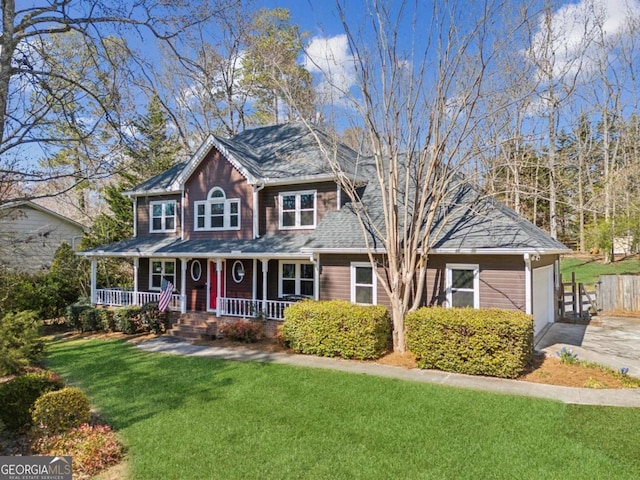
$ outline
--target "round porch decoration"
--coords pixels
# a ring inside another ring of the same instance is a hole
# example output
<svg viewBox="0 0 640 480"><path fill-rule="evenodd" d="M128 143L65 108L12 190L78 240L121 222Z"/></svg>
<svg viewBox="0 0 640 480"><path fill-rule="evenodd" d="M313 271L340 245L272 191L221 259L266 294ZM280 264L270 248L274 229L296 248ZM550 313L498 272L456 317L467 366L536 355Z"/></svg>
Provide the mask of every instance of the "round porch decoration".
<svg viewBox="0 0 640 480"><path fill-rule="evenodd" d="M241 283L245 275L245 271L243 263L241 260L236 260L233 265L232 270L232 276L235 283Z"/></svg>
<svg viewBox="0 0 640 480"><path fill-rule="evenodd" d="M191 277L193 281L197 281L200 280L202 273L202 267L199 260L194 260L191 265Z"/></svg>

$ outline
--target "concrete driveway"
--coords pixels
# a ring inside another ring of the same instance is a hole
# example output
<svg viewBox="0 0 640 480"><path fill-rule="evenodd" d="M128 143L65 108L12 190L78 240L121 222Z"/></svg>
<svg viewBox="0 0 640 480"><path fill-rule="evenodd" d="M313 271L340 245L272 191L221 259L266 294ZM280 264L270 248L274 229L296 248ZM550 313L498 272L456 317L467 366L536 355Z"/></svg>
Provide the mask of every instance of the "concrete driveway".
<svg viewBox="0 0 640 480"><path fill-rule="evenodd" d="M624 367L629 368L629 374L637 377L640 376L640 317L603 316L593 317L588 325L579 325L563 323L553 323L536 345L536 349L554 356L564 345L578 353L578 358L609 366L617 370Z"/></svg>

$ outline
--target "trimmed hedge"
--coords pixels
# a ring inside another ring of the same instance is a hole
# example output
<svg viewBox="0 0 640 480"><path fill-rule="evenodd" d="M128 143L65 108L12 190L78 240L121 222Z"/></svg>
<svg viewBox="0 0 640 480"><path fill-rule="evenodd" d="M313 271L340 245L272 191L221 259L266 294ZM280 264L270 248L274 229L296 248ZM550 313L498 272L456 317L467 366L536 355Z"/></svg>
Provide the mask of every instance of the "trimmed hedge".
<svg viewBox="0 0 640 480"><path fill-rule="evenodd" d="M65 310L65 322L68 327L78 330L82 330L81 316L84 311L89 310L95 308L89 303L82 302L78 302L73 304L68 305Z"/></svg>
<svg viewBox="0 0 640 480"><path fill-rule="evenodd" d="M31 415L30 410L38 398L45 393L62 389L65 385L60 378L47 370L42 372L29 373L14 378L4 383L0 384L0 422L4 423L6 429L11 433L15 433L29 426L31 422Z"/></svg>
<svg viewBox="0 0 640 480"><path fill-rule="evenodd" d="M128 306L126 307L122 307L117 309L114 314L115 329L126 334L134 334L143 329L141 317L141 306Z"/></svg>
<svg viewBox="0 0 640 480"><path fill-rule="evenodd" d="M405 318L407 348L415 355L419 368L431 368L459 373L507 378L514 378L521 374L532 357L533 351L533 318L523 312L500 309L485 309L424 307L409 313Z"/></svg>
<svg viewBox="0 0 640 480"><path fill-rule="evenodd" d="M64 432L72 428L76 428L89 421L90 417L90 403L88 398L79 388L73 387L67 387L60 390L48 392L39 397L34 404L32 410L32 419L33 425L37 427L41 433L52 434L56 434Z"/></svg>
<svg viewBox="0 0 640 480"><path fill-rule="evenodd" d="M295 352L330 357L339 356L343 358L366 359L376 359L384 354L389 344L391 334L389 313L386 307L378 305L357 305L343 300L323 301L311 301L307 300L293 304L285 309L283 322L280 332L284 339Z"/></svg>
<svg viewBox="0 0 640 480"><path fill-rule="evenodd" d="M146 331L157 334L165 333L170 326L168 314L166 311L161 312L158 307L158 302L149 302L142 306L140 312L140 320L142 328Z"/></svg>

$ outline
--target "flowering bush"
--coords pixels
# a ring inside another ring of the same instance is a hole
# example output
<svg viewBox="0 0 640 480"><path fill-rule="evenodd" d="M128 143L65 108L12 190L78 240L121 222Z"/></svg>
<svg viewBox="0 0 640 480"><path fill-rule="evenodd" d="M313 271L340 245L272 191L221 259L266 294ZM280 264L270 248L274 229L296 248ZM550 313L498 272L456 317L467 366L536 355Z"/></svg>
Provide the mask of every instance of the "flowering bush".
<svg viewBox="0 0 640 480"><path fill-rule="evenodd" d="M561 362L565 364L573 364L578 363L578 354L573 352L571 348L563 347L560 351L556 353L560 359Z"/></svg>
<svg viewBox="0 0 640 480"><path fill-rule="evenodd" d="M219 328L219 333L226 337L231 339L248 343L252 343L260 340L263 336L263 330L262 323L254 321L244 320L238 320L222 324Z"/></svg>
<svg viewBox="0 0 640 480"><path fill-rule="evenodd" d="M104 469L119 462L123 455L123 448L113 431L107 426L83 424L81 426L60 434L44 436L37 439L31 446L33 453L48 456L71 456L73 460L73 478L92 476Z"/></svg>

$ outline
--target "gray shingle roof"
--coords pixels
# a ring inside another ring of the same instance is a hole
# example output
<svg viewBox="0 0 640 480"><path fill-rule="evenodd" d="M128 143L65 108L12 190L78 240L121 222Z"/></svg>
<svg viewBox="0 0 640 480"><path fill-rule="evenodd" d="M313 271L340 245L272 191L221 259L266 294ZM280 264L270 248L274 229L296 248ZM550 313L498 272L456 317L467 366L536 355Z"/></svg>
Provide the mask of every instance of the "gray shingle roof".
<svg viewBox="0 0 640 480"><path fill-rule="evenodd" d="M496 250L567 251L567 247L552 238L545 232L532 224L495 199L482 194L468 184L458 184L448 204L441 211L439 219L432 230L434 235L431 249L438 251L452 251ZM361 226L352 207L348 204L340 210L327 213L305 246L305 251L341 249L365 249L366 245ZM374 185L370 184L362 199L372 217L374 226L384 234L384 222L381 205ZM369 237L372 247L383 248L382 241L373 233L375 228L369 228Z"/></svg>
<svg viewBox="0 0 640 480"><path fill-rule="evenodd" d="M181 162L162 173L151 178L143 182L132 189L131 192L139 193L152 192L159 192L168 190L185 167L186 163Z"/></svg>
<svg viewBox="0 0 640 480"><path fill-rule="evenodd" d="M303 123L294 122L290 123L246 130L230 138L213 137L218 144L230 155L251 175L256 179L274 180L332 174L332 170L326 158L326 151L333 156L334 152L343 172L354 172L358 159L358 153L341 144L335 144L327 134L312 126L313 132ZM201 161L202 158L194 158L189 162L178 164L169 170L146 181L135 187L132 192L138 195L170 189L183 171L189 172L190 163L194 161ZM325 152L318 146L318 141L322 144Z"/></svg>
<svg viewBox="0 0 640 480"><path fill-rule="evenodd" d="M300 249L308 242L309 234L290 234L288 235L268 235L255 239L219 240L182 240L176 237L164 238L149 237L133 238L84 252L83 254L89 256L159 256L178 257L182 256L195 257L211 257L217 255L244 257L255 257L263 254L271 257L282 256L304 256Z"/></svg>

